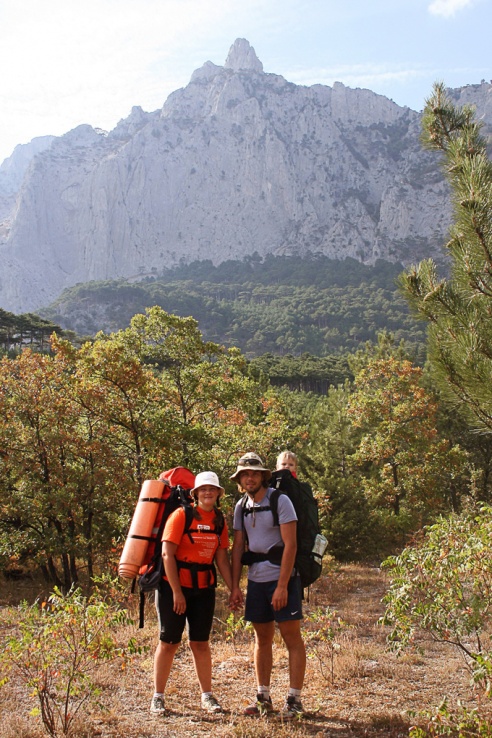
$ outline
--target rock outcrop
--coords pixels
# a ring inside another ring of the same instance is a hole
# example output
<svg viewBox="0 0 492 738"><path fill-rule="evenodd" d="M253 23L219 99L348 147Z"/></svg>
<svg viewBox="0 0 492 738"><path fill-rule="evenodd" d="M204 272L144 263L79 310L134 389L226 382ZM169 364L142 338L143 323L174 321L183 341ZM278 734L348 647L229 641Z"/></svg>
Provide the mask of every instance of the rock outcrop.
<svg viewBox="0 0 492 738"><path fill-rule="evenodd" d="M145 113L138 107L109 134L83 125L61 137L50 140L49 145L32 156L14 190L3 198L3 221L0 227L0 307L17 313L37 309L50 303L64 288L80 282L158 274L166 267L199 259L210 259L216 263L254 253L303 254L316 251L337 259L350 256L369 264L379 258L410 263L427 256L440 256L450 218L449 194L435 154L423 151L419 143L420 115L368 90L351 89L337 82L334 86L298 87L278 75L266 73L249 42L239 38L232 46L224 67L207 62L192 75L189 85L171 94L159 111ZM487 123L491 123L491 85L484 83L454 93L476 103Z"/></svg>

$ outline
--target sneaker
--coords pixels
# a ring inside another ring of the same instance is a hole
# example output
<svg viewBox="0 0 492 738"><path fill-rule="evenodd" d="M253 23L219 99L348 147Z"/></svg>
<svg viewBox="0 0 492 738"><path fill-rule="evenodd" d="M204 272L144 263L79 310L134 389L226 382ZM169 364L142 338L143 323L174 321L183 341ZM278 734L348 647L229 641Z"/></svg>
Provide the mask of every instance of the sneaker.
<svg viewBox="0 0 492 738"><path fill-rule="evenodd" d="M302 704L300 699L294 696L288 696L284 705L281 711L280 715L282 719L290 720L296 718L300 718L304 715Z"/></svg>
<svg viewBox="0 0 492 738"><path fill-rule="evenodd" d="M160 696L154 696L151 701L150 712L156 715L166 715L167 713L165 706L164 698Z"/></svg>
<svg viewBox="0 0 492 738"><path fill-rule="evenodd" d="M255 702L247 706L244 711L244 715L253 716L257 716L266 715L273 712L273 707L271 697L265 698L263 694L258 693Z"/></svg>
<svg viewBox="0 0 492 738"><path fill-rule="evenodd" d="M201 707L205 710L210 713L221 713L222 709L219 703L216 698L212 695L206 695L201 698Z"/></svg>

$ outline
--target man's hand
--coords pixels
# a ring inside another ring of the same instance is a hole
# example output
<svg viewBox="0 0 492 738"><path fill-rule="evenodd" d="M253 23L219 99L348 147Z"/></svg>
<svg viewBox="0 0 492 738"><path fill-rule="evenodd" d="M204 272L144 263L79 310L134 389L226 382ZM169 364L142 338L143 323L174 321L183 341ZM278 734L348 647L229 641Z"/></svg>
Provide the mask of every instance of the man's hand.
<svg viewBox="0 0 492 738"><path fill-rule="evenodd" d="M288 591L287 587L277 585L272 597L272 605L274 610L276 611L280 610L287 605L288 599Z"/></svg>

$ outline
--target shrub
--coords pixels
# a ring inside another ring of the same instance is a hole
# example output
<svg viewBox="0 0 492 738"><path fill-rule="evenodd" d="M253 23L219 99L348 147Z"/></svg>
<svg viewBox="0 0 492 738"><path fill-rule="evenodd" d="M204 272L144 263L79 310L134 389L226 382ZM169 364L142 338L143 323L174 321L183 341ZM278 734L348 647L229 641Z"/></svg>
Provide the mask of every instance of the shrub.
<svg viewBox="0 0 492 738"><path fill-rule="evenodd" d="M384 599L386 610L382 622L392 627L388 641L395 650L400 650L418 638L419 632L424 631L436 641L448 643L460 651L475 683L490 697L492 692L491 678L492 672L491 618L492 596L492 507L483 507L477 514L453 515L425 529L415 545L405 548L401 555L388 558L383 564L391 579L390 589Z"/></svg>
<svg viewBox="0 0 492 738"><path fill-rule="evenodd" d="M3 673L2 686L8 682L10 672L15 672L39 704L30 713L34 716L40 715L45 731L53 738L60 735L68 736L73 735L75 718L85 703L97 702L99 694L92 677L100 662L119 658L124 659L130 654L139 652L132 637L124 647L119 646L115 638L116 627L132 624L127 612L102 599L99 589L89 596L84 595L78 587L65 595L56 588L47 600L30 605L24 602L20 606L6 610L5 634L0 645L0 667Z"/></svg>

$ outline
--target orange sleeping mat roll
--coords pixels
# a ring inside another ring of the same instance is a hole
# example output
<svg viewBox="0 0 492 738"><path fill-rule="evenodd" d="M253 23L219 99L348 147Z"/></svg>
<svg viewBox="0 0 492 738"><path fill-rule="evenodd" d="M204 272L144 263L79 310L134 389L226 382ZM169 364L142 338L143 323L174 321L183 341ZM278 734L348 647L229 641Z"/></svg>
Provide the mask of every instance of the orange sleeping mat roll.
<svg viewBox="0 0 492 738"><path fill-rule="evenodd" d="M133 580L138 574L145 557L149 543L152 539L153 530L166 488L166 484L159 480L147 480L143 483L127 537L120 560L118 570L119 577Z"/></svg>

